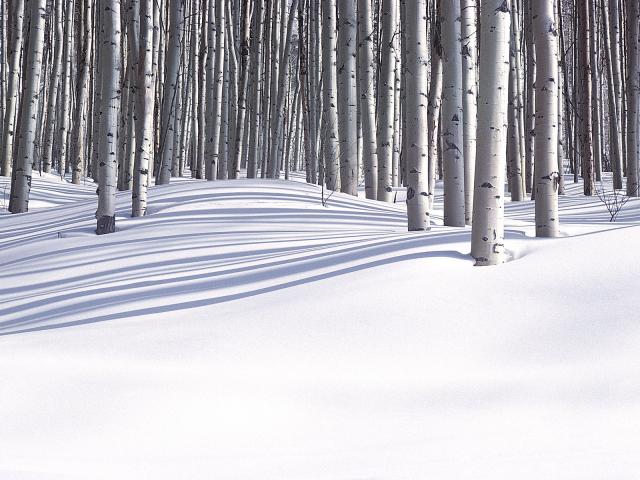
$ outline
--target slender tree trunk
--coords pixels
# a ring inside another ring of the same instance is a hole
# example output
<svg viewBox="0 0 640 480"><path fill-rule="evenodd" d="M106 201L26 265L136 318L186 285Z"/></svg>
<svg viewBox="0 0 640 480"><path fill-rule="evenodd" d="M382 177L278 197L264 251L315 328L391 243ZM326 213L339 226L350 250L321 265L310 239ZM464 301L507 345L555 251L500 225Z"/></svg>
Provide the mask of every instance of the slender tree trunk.
<svg viewBox="0 0 640 480"><path fill-rule="evenodd" d="M441 133L443 150L444 188L444 224L448 226L465 226L464 155L463 120L462 61L460 0L449 0L442 3L442 42L444 54L443 74L442 115Z"/></svg>
<svg viewBox="0 0 640 480"><path fill-rule="evenodd" d="M403 28L405 33L406 67L406 117L407 121L405 133L408 139L408 149L406 153L407 171L407 204L408 230L430 230L430 221L428 183L428 107L426 103L428 82L428 55L429 51L425 21L427 5L427 0L416 0L400 4L406 9L404 17L406 22Z"/></svg>
<svg viewBox="0 0 640 480"><path fill-rule="evenodd" d="M476 265L495 265L505 261L504 237L504 175L506 164L506 145L507 141L510 21L510 0L483 0L481 6L481 22L478 117L482 119L478 126L473 218L471 254L476 259Z"/></svg>
<svg viewBox="0 0 640 480"><path fill-rule="evenodd" d="M536 87L535 168L535 207L536 237L558 237L558 184L559 176L557 160L558 136L558 92L557 83L559 79L558 60L557 29L554 10L554 0L538 0L533 3L533 26L536 45L537 64Z"/></svg>
<svg viewBox="0 0 640 480"><path fill-rule="evenodd" d="M627 127L627 195L636 197L640 195L639 190L640 186L639 179L639 159L638 161L640 142L639 143L640 127L639 123L640 107L640 5L634 1L629 1L627 5L627 60L627 102L628 106Z"/></svg>
<svg viewBox="0 0 640 480"><path fill-rule="evenodd" d="M365 178L365 194L368 199L377 199L377 148L375 114L375 88L374 79L375 67L373 45L373 37L374 33L372 21L371 0L358 0L358 35L359 55L358 53L359 73L358 71L360 93L359 93L362 124L363 142L363 158Z"/></svg>
<svg viewBox="0 0 640 480"><path fill-rule="evenodd" d="M328 0L323 3L322 12L323 17L322 26L323 30L322 41L322 57L323 67L322 71L323 85L323 122L322 147L324 171L324 180L329 191L338 189L339 165L339 151L337 97L336 43L336 7L335 0ZM302 77L301 84L306 80ZM304 66L301 60L301 69Z"/></svg>
<svg viewBox="0 0 640 480"><path fill-rule="evenodd" d="M579 134L581 161L585 195L593 195L594 189L593 135L592 130L592 109L591 104L592 96L591 77L592 71L590 51L590 42L591 28L589 20L589 2L584 0L578 3L578 37L579 53L578 66L579 80L577 85L579 90L577 107L579 114Z"/></svg>
<svg viewBox="0 0 640 480"><path fill-rule="evenodd" d="M84 28L83 38L79 61L80 65L80 70L77 89L76 111L74 115L77 124L74 127L71 145L73 150L71 158L72 166L72 181L75 185L80 183L84 170L86 128L85 124L89 116L84 114L87 101L89 97L89 85L90 65L91 59L90 52L93 41L92 8L93 1L89 0L82 0L83 21L80 28Z"/></svg>
<svg viewBox="0 0 640 480"><path fill-rule="evenodd" d="M431 61L431 81L429 94L428 115L428 123L429 137L428 163L429 175L428 173L430 207L433 206L435 195L436 173L438 163L439 125L443 77L442 72L443 65L442 58L442 47L440 37L440 23L437 18L434 22Z"/></svg>
<svg viewBox="0 0 640 480"><path fill-rule="evenodd" d="M378 174L377 199L382 201L391 202L393 198L393 152L395 80L394 66L395 60L392 50L396 24L396 9L395 0L381 0L382 6L381 25L381 44L380 69L377 87L377 142ZM342 133L342 125L339 129ZM341 141L341 147L345 146ZM343 88L339 86L339 91Z"/></svg>
<svg viewBox="0 0 640 480"><path fill-rule="evenodd" d="M477 71L477 33L479 25L477 24L478 10L477 0L461 0L462 25L462 70L463 96L464 170L465 200L465 221L466 225L471 225L473 206L473 187L475 171L476 138L477 122L477 94L478 90Z"/></svg>
<svg viewBox="0 0 640 480"><path fill-rule="evenodd" d="M356 69L357 35L356 10L355 0L338 0L338 17L339 21L337 61L338 81L338 118L340 149L340 169L341 191L351 195L357 196L358 177L357 152L357 114Z"/></svg>
<svg viewBox="0 0 640 480"><path fill-rule="evenodd" d="M16 0L13 4L11 9L12 17L9 22L13 21L11 32L11 38L8 51L8 58L9 62L7 88L7 101L4 116L4 127L1 133L0 158L1 175L6 176L10 176L12 172L12 164L16 126L16 114L20 99L19 86L20 72L23 38L23 26L25 11L25 4L24 0Z"/></svg>
<svg viewBox="0 0 640 480"><path fill-rule="evenodd" d="M153 68L153 38L154 26L152 13L153 9L153 0L140 0L140 34L138 46L137 73L136 79L138 92L136 96L136 143L132 197L132 217L146 216L147 208L147 189L150 167L153 163L154 145L154 121L153 117L154 103L155 70Z"/></svg>
<svg viewBox="0 0 640 480"><path fill-rule="evenodd" d="M99 184L98 193L98 208L96 213L97 225L97 235L115 232L115 209L117 174L117 151L118 111L121 89L119 84L120 74L121 43L120 20L120 0L108 0L101 15L101 25L103 42L101 46L101 59L103 65L101 118L97 141L98 145Z"/></svg>
<svg viewBox="0 0 640 480"><path fill-rule="evenodd" d="M46 6L45 0L30 0L28 4L30 17L28 35L25 43L28 47L24 55L25 64L23 81L22 96L20 107L17 147L12 175L9 209L10 213L23 213L28 211L29 196L31 185L32 164L33 164L37 116L42 68Z"/></svg>
<svg viewBox="0 0 640 480"><path fill-rule="evenodd" d="M182 41L183 19L183 0L170 0L170 15L169 22L171 31L166 59L167 63L167 71L164 80L164 89L162 107L160 143L160 153L161 161L156 179L156 185L169 184L172 172L175 152L175 131L176 103L178 99L178 77L180 61L180 52Z"/></svg>

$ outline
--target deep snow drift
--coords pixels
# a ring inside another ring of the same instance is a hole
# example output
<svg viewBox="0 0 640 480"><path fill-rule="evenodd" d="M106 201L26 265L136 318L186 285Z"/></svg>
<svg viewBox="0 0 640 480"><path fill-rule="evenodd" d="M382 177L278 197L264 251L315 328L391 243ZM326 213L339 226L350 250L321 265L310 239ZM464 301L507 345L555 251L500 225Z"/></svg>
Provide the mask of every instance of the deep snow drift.
<svg viewBox="0 0 640 480"><path fill-rule="evenodd" d="M637 279L640 266L640 201L630 201L614 225L598 199L583 199L577 185L568 184L569 195L561 199L562 239L533 239L533 202L507 204L507 246L514 260L499 267L474 268L469 253L470 230L435 226L430 233L406 233L404 204L382 204L335 193L323 208L319 188L298 182L247 180L212 182L184 180L151 190L149 217L129 219L129 193L119 194L117 234L94 236L95 185L72 186L54 178L34 178L32 213L0 216L0 430L0 480L9 479L341 479L636 479L640 477L640 322ZM436 219L441 218L441 195L436 202Z"/></svg>

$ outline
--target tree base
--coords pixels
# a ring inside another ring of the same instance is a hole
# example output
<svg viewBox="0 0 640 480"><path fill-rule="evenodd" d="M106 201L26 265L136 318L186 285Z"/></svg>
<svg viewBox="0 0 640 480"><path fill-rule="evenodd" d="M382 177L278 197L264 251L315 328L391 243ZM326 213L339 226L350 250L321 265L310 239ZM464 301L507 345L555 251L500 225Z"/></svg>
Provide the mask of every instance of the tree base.
<svg viewBox="0 0 640 480"><path fill-rule="evenodd" d="M107 234L115 232L115 216L102 216L97 219L97 223L96 234L99 235Z"/></svg>

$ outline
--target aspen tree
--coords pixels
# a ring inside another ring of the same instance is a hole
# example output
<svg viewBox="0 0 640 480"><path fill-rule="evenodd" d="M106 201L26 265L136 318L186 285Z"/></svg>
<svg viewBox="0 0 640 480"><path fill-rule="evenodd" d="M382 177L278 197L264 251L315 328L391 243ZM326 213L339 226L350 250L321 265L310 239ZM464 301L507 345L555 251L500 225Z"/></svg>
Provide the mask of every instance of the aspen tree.
<svg viewBox="0 0 640 480"><path fill-rule="evenodd" d="M428 115L429 142L428 159L428 165L429 197L431 207L435 198L436 168L438 163L439 125L442 89L442 70L443 66L442 57L442 48L440 34L440 25L439 16L436 15L436 19L432 30L431 69L431 79L429 92Z"/></svg>
<svg viewBox="0 0 640 480"><path fill-rule="evenodd" d="M536 104L535 145L535 207L536 237L558 237L558 180L559 176L557 160L558 136L558 92L557 83L559 78L557 32L554 9L554 0L538 0L533 3L533 28L536 45L537 66L536 81Z"/></svg>
<svg viewBox="0 0 640 480"><path fill-rule="evenodd" d="M153 34L154 30L153 7L153 0L139 0L140 30L140 36L138 46L137 70L135 80L137 84L135 129L136 127L136 142L132 196L132 217L146 216L147 208L147 188L150 168L153 163L153 153L154 123L153 118L155 75L153 67Z"/></svg>
<svg viewBox="0 0 640 480"><path fill-rule="evenodd" d="M639 153L640 143L639 139L640 131L639 117L640 113L640 6L637 1L629 1L627 5L627 67L627 100L628 104L627 131L627 195L636 197L640 196L639 163Z"/></svg>
<svg viewBox="0 0 640 480"><path fill-rule="evenodd" d="M208 99L207 108L207 116L208 120L207 129L207 135L205 176L207 180L215 180L217 176L219 157L222 122L222 104L224 80L225 56L225 9L223 0L215 0L215 21L213 24L215 27L215 63L213 70L209 70L212 76L207 83L213 87L208 90L212 93Z"/></svg>
<svg viewBox="0 0 640 480"><path fill-rule="evenodd" d="M335 0L327 0L322 7L322 48L323 112L322 116L323 122L322 147L324 171L324 179L326 186L330 191L338 189L339 165L339 148L337 110L337 81L336 58L336 5Z"/></svg>
<svg viewBox="0 0 640 480"><path fill-rule="evenodd" d="M428 107L427 103L428 95L427 91L428 83L428 42L426 33L426 0L416 0L402 4L406 10L404 17L406 24L402 27L405 33L406 67L405 71L406 79L406 118L407 122L405 133L408 139L406 156L407 168L407 204L408 230L429 230L430 226L428 183Z"/></svg>
<svg viewBox="0 0 640 480"><path fill-rule="evenodd" d="M463 123L464 145L463 151L464 159L465 211L465 224L470 225L472 220L473 200L473 186L475 170L476 139L477 121L477 94L478 90L477 77L477 38L478 26L477 22L478 14L478 0L461 0L462 65L463 99Z"/></svg>
<svg viewBox="0 0 640 480"><path fill-rule="evenodd" d="M234 148L232 150L232 161L230 178L238 178L240 167L240 161L244 146L243 146L246 108L246 102L249 72L250 36L251 14L251 4L250 0L244 0L242 15L241 44L240 49L241 59L239 89L238 102L238 112L235 131L236 131ZM291 16L295 19L295 14Z"/></svg>
<svg viewBox="0 0 640 480"><path fill-rule="evenodd" d="M578 133L584 186L583 190L585 195L592 195L595 187L594 182L593 140L592 125L592 87L591 80L592 70L590 50L590 42L591 28L589 18L589 5L588 0L583 0L577 4L577 41L579 46L578 51L578 72L577 93Z"/></svg>
<svg viewBox="0 0 640 480"><path fill-rule="evenodd" d="M375 88L374 79L375 67L373 47L373 38L374 34L372 20L371 0L358 0L358 63L359 93L363 140L363 158L365 178L365 190L366 198L377 200L377 148L375 114Z"/></svg>
<svg viewBox="0 0 640 480"><path fill-rule="evenodd" d="M46 13L45 9L46 5L45 0L30 0L27 4L29 16L29 22L28 37L24 40L28 48L24 53L24 73L20 106L17 146L12 173L12 177L9 207L10 213L23 213L28 211L29 196L31 185L32 166L34 155L36 124L42 68L44 34Z"/></svg>
<svg viewBox="0 0 640 480"><path fill-rule="evenodd" d="M170 9L169 24L170 32L168 48L166 57L167 65L166 77L164 81L164 89L162 105L160 140L160 163L156 180L156 185L168 184L171 178L175 149L175 131L176 103L179 94L178 87L178 77L180 61L180 49L182 41L183 21L183 0L173 0L169 1Z"/></svg>
<svg viewBox="0 0 640 480"><path fill-rule="evenodd" d="M510 16L511 8L509 0L482 0L481 8L478 118L482 119L478 126L476 158L477 162L475 175L471 254L476 259L476 265L495 265L505 261L504 237L504 177L506 158L510 30Z"/></svg>
<svg viewBox="0 0 640 480"><path fill-rule="evenodd" d="M6 103L3 128L1 133L0 154L0 174L4 176L10 176L12 172L12 164L16 127L16 113L18 108L20 96L19 87L21 59L21 55L23 44L23 26L25 11L25 0L17 0L12 4L11 17L8 23L12 25L8 51L8 72Z"/></svg>
<svg viewBox="0 0 640 480"><path fill-rule="evenodd" d="M75 185L80 183L84 170L85 146L86 140L85 123L88 118L84 113L87 102L89 98L89 86L90 64L92 59L90 53L93 40L92 7L92 0L77 0L82 2L82 20L79 24L79 29L83 28L82 45L79 51L79 72L77 89L76 110L74 117L76 120L72 134L71 146L72 150L71 160L72 166L72 181Z"/></svg>
<svg viewBox="0 0 640 480"><path fill-rule="evenodd" d="M109 0L101 14L101 27L102 31L101 56L103 76L101 83L101 119L97 138L98 162L98 207L96 212L97 226L96 231L98 235L111 233L115 231L115 207L118 159L116 138L118 127L118 112L121 89L119 83L121 52L120 7L120 0Z"/></svg>
<svg viewBox="0 0 640 480"><path fill-rule="evenodd" d="M337 62L338 94L338 118L340 149L340 171L341 191L351 195L357 195L358 174L357 157L357 108L356 73L357 30L355 0L338 0L338 21L339 19Z"/></svg>
<svg viewBox="0 0 640 480"><path fill-rule="evenodd" d="M396 0L381 0L381 9L382 15L380 21L382 25L380 53L380 63L377 87L377 144L378 172L377 199L383 201L390 202L393 198L393 153L395 74L394 70L395 60L392 50L392 43L394 38L396 23Z"/></svg>

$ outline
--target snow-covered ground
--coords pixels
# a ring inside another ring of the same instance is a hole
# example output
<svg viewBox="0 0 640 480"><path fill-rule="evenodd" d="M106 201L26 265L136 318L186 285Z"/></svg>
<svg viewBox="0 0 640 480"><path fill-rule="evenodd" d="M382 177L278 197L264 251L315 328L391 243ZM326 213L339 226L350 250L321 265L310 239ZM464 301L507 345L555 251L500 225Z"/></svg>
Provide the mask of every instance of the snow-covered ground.
<svg viewBox="0 0 640 480"><path fill-rule="evenodd" d="M117 234L94 236L95 185L72 186L53 177L34 177L32 213L0 217L0 479L138 479L295 480L640 479L640 317L637 300L640 265L640 201L630 200L614 225L598 199L581 197L579 185L568 184L568 195L560 200L563 239L533 239L533 202L507 204L507 246L514 260L500 267L474 268L469 253L470 230L435 226L430 233L406 233L404 204L385 204L334 194L323 208L319 188L299 182L248 180L210 182L185 180L151 190L149 217L129 219L129 193L118 194ZM441 196L437 197L436 218L441 219ZM8 182L0 176L0 192Z"/></svg>

